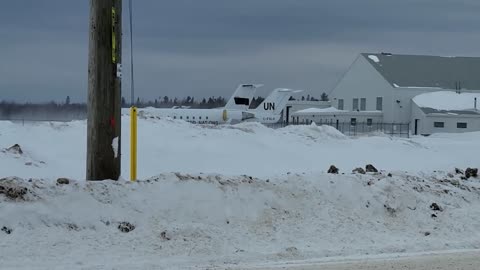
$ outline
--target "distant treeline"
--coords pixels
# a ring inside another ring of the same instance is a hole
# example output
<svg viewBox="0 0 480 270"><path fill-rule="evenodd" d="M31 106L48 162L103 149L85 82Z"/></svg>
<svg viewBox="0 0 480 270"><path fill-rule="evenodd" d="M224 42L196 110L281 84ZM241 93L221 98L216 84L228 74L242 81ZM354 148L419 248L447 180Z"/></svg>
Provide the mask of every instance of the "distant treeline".
<svg viewBox="0 0 480 270"><path fill-rule="evenodd" d="M37 104L33 103L17 103L4 101L0 102L0 120L51 121L59 121L82 120L87 118L87 107L85 103L72 103L68 95L63 103L58 103L53 101L48 103ZM199 100L189 96L181 99L166 96L156 99L147 101L137 98L135 106L139 108L151 107L160 108L171 108L175 106L180 106L192 108L201 108L208 109L222 107L226 105L227 100L222 97L215 97L203 98ZM259 106L263 101L264 97L255 97L250 104L251 110ZM127 102L125 98L122 98L122 108L128 108L132 105ZM299 100L319 101L309 95L305 98L303 95ZM328 100L328 96L323 92L320 100Z"/></svg>
<svg viewBox="0 0 480 270"><path fill-rule="evenodd" d="M37 121L59 121L82 120L87 118L87 107L85 103L71 103L69 96L63 103L52 102L39 104L29 103L17 103L4 101L0 102L0 120ZM160 108L171 108L175 106L181 106L193 108L203 108L207 109L221 107L225 106L227 101L222 97L216 97L204 98L198 101L191 97L181 99L175 98L170 98L166 96L162 98L149 101L145 101L138 98L135 105L139 108L151 107ZM262 97L258 97L253 99L250 108L255 108L265 99ZM122 98L122 108L128 108L132 105L126 102L126 98Z"/></svg>
<svg viewBox="0 0 480 270"><path fill-rule="evenodd" d="M12 102L8 102L2 101L0 104L0 120L37 121L43 121L47 120L54 121L65 121L86 119L87 115L86 104L60 104L53 102L41 104L34 104L30 103L20 104Z"/></svg>

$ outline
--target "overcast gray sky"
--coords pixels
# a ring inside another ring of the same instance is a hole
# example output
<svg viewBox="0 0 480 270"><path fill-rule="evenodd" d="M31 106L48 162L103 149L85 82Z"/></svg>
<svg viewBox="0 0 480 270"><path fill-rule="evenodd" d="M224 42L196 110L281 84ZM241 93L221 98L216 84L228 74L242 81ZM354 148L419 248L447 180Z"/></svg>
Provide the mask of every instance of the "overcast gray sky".
<svg viewBox="0 0 480 270"><path fill-rule="evenodd" d="M146 100L166 95L181 97L189 95L197 97L217 95L229 97L239 83L264 83L261 95L278 87L305 89L310 94L319 97L322 92L329 92L360 52L385 52L413 54L480 56L480 0L338 0L334 1L312 0L134 0L134 21L137 95ZM68 94L73 101L85 101L87 92L87 72L89 0L16 0L1 2L0 15L0 100L9 100L39 102L53 100L64 100ZM130 79L127 59L129 55L127 17L128 0L124 0L124 64L123 95L128 99Z"/></svg>

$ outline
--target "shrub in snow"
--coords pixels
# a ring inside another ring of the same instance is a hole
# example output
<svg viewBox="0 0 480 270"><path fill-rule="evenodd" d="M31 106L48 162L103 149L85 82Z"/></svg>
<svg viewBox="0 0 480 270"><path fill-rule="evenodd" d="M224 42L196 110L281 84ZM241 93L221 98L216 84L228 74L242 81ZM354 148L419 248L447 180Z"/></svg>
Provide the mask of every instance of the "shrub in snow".
<svg viewBox="0 0 480 270"><path fill-rule="evenodd" d="M2 180L6 180L4 179L0 179L0 194L4 194L7 198L14 200L26 200L25 196L28 192L28 188L16 186L8 183L2 183Z"/></svg>
<svg viewBox="0 0 480 270"><path fill-rule="evenodd" d="M167 238L166 231L164 231L160 233L162 234L160 235L163 240L169 241L170 239L168 236Z"/></svg>
<svg viewBox="0 0 480 270"><path fill-rule="evenodd" d="M136 227L132 224L128 222L122 222L118 225L118 229L122 232L127 233L133 231L135 228Z"/></svg>
<svg viewBox="0 0 480 270"><path fill-rule="evenodd" d="M467 179L471 177L475 177L475 179L478 175L478 169L476 168L467 168L465 171L465 176Z"/></svg>
<svg viewBox="0 0 480 270"><path fill-rule="evenodd" d="M386 204L384 204L384 207L389 215L393 217L397 216L396 215L397 210L394 208Z"/></svg>
<svg viewBox="0 0 480 270"><path fill-rule="evenodd" d="M328 173L333 174L338 174L339 170L338 168L333 165L331 165L328 171Z"/></svg>
<svg viewBox="0 0 480 270"><path fill-rule="evenodd" d="M374 165L369 164L367 165L366 166L366 172L373 172L375 173L379 171L373 166Z"/></svg>
<svg viewBox="0 0 480 270"><path fill-rule="evenodd" d="M366 174L365 170L362 168L360 167L355 169L351 172L361 174Z"/></svg>
<svg viewBox="0 0 480 270"><path fill-rule="evenodd" d="M19 144L16 144L7 149L8 152L15 154L23 154L23 150L21 148Z"/></svg>
<svg viewBox="0 0 480 270"><path fill-rule="evenodd" d="M437 203L433 203L430 205L430 209L434 210L435 211L443 211L443 210Z"/></svg>
<svg viewBox="0 0 480 270"><path fill-rule="evenodd" d="M64 178L58 178L57 180L57 184L60 185L68 185L70 181L68 180L70 179Z"/></svg>
<svg viewBox="0 0 480 270"><path fill-rule="evenodd" d="M6 233L7 234L11 234L12 230L12 229L9 228L4 226L5 227L2 227L1 231Z"/></svg>

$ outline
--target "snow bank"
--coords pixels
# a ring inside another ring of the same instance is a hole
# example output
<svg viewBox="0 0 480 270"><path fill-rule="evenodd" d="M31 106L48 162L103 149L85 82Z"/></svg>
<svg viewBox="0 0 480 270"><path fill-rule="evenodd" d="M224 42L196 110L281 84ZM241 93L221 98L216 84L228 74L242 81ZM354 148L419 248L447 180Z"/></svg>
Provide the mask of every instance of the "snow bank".
<svg viewBox="0 0 480 270"><path fill-rule="evenodd" d="M316 113L333 112L344 112L344 110L339 110L333 107L330 107L322 109L316 108L310 108L302 110L297 111L293 114L303 114Z"/></svg>
<svg viewBox="0 0 480 270"><path fill-rule="evenodd" d="M283 134L289 136L297 136L308 141L308 140L312 140L316 142L323 142L325 143L329 141L347 140L348 138L343 134L336 129L330 126L325 125L317 126L314 122L310 125L296 125L288 126L277 131Z"/></svg>
<svg viewBox="0 0 480 270"><path fill-rule="evenodd" d="M478 227L480 223L480 186L477 180L464 181L443 173L419 177L395 172L392 178L384 174L368 175L285 174L274 178L261 178L213 174L177 174L160 175L137 183L119 182L88 183L73 181L68 185L54 185L46 181L0 180L0 185L20 186L29 189L24 201L13 201L0 194L0 226L11 230L10 235L0 231L0 260L4 269L184 269L188 267L202 269L235 265L301 260L337 256L415 252L471 248L480 248ZM118 225L123 222L128 222L136 227L129 233L119 232ZM441 211L431 209L433 202L440 207Z"/></svg>
<svg viewBox="0 0 480 270"><path fill-rule="evenodd" d="M480 93L460 93L460 94L450 91L440 91L436 92L421 94L413 98L413 101L420 107L430 108L438 110L474 110L474 99L477 98L478 106L477 108L480 108Z"/></svg>
<svg viewBox="0 0 480 270"><path fill-rule="evenodd" d="M187 173L216 173L240 175L245 174L261 177L290 172L319 172L327 170L332 163L342 168L350 168L372 163L383 169L408 171L414 173L457 167L478 166L478 150L480 146L480 133L454 134L406 139L383 136L362 137L353 139L346 137L330 126L293 126L277 129L271 129L257 123L246 123L230 126L206 126L194 125L180 120L147 118L138 120L138 177L142 179L165 172L179 171ZM53 123L23 124L0 121L0 151L1 177L14 176L25 178L42 178L55 180L60 177L84 178L86 170L86 121L80 121L57 124ZM129 117L122 117L121 157L122 161L122 176L128 180L130 159L129 142ZM1 150L18 143L25 153L18 156Z"/></svg>

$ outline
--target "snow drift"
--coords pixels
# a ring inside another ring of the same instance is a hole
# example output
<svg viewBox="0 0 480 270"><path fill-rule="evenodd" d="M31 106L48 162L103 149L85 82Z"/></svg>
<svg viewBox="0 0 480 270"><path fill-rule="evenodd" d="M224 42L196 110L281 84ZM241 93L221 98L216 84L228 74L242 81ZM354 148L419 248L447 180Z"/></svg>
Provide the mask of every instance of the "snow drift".
<svg viewBox="0 0 480 270"><path fill-rule="evenodd" d="M291 126L279 129L271 129L257 123L247 123L231 126L203 126L193 125L179 120L148 118L138 120L138 175L140 179L163 173L178 171L188 173L217 173L238 175L245 174L260 177L265 177L290 172L325 172L331 164L335 164L343 172L349 172L352 168L372 163L383 169L408 171L412 173L449 169L455 167L478 167L480 140L480 133L452 134L438 134L427 138L415 137L408 139L383 136L369 136L357 138L348 138L329 126ZM55 179L61 177L81 179L85 177L86 141L86 121L75 121L67 123L37 123L24 125L10 122L0 122L0 153L1 175L31 178ZM122 135L122 175L127 179L129 174L129 118L124 116ZM24 152L20 155L3 151L15 144L19 144Z"/></svg>
<svg viewBox="0 0 480 270"><path fill-rule="evenodd" d="M440 172L436 174L419 176L394 173L391 178L385 173L361 175L287 174L272 178L258 178L247 176L232 176L216 174L164 174L136 183L110 181L97 183L72 181L67 185L56 185L42 180L0 179L0 185L28 189L22 197L10 198L0 195L0 226L10 230L9 234L0 231L0 260L6 269L56 268L61 269L170 269L192 267L205 268L215 266L276 262L338 256L413 252L470 248L480 248L480 199L479 179L460 180L460 176ZM134 229L126 233L119 230L121 224L128 224Z"/></svg>

